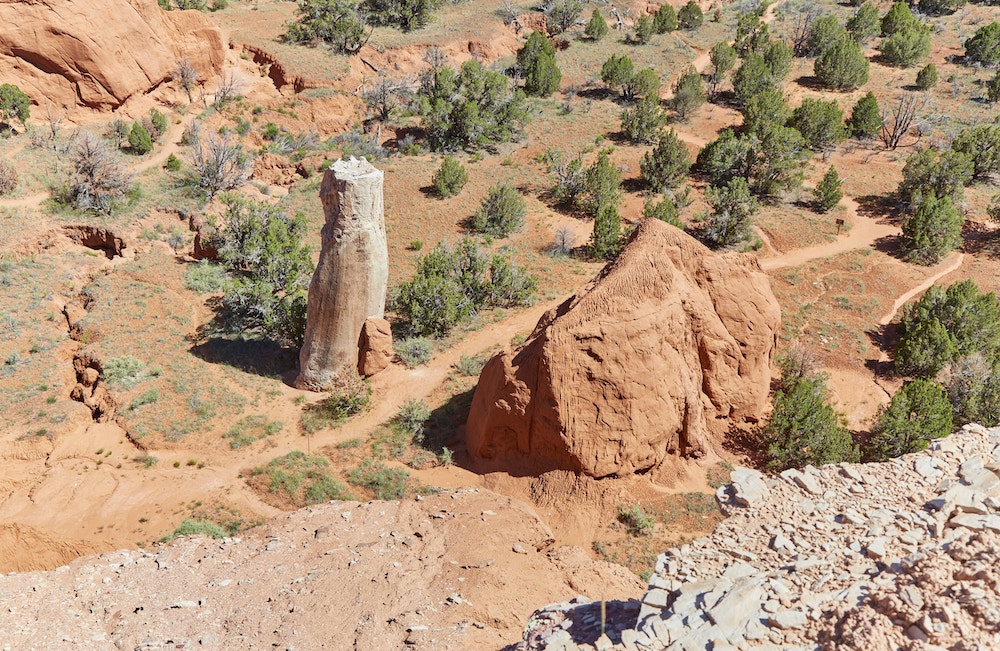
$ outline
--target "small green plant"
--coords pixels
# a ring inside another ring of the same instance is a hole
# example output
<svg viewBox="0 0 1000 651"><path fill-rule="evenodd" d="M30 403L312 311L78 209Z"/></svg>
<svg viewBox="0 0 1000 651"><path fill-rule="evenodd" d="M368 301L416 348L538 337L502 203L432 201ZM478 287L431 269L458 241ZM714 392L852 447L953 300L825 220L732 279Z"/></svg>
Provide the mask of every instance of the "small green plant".
<svg viewBox="0 0 1000 651"><path fill-rule="evenodd" d="M335 447L339 450L354 449L358 448L362 445L362 440L356 437L344 441L338 442Z"/></svg>
<svg viewBox="0 0 1000 651"><path fill-rule="evenodd" d="M181 162L179 158L175 155L171 153L166 160L164 164L164 170L175 172L181 170Z"/></svg>
<svg viewBox="0 0 1000 651"><path fill-rule="evenodd" d="M128 137L129 146L132 151L141 155L149 153L153 147L152 138L146 128L139 122L135 122L133 125Z"/></svg>
<svg viewBox="0 0 1000 651"><path fill-rule="evenodd" d="M422 437L425 422L431 417L431 411L424 401L420 400L410 400L403 404L394 419L394 425L418 440Z"/></svg>
<svg viewBox="0 0 1000 651"><path fill-rule="evenodd" d="M304 408L301 418L302 429L308 434L323 428L338 426L351 417L364 411L369 407L371 399L371 387L361 378L354 375L339 391L320 401L312 404Z"/></svg>
<svg viewBox="0 0 1000 651"><path fill-rule="evenodd" d="M484 366L491 356L490 354L485 352L473 356L461 355L459 362L455 363L455 368L461 376L472 377L479 376Z"/></svg>
<svg viewBox="0 0 1000 651"><path fill-rule="evenodd" d="M428 363L433 356L434 350L433 342L429 338L423 337L410 337L412 338L402 339L393 343L394 352L407 367L412 368Z"/></svg>
<svg viewBox="0 0 1000 651"><path fill-rule="evenodd" d="M132 400L129 406L129 411L134 411L142 406L155 403L159 400L159 393L156 388L152 388Z"/></svg>
<svg viewBox="0 0 1000 651"><path fill-rule="evenodd" d="M458 160L453 156L448 155L444 158L441 165L435 173L432 179L432 185L437 195L442 198L447 198L458 194L468 181L468 176L466 170Z"/></svg>
<svg viewBox="0 0 1000 651"><path fill-rule="evenodd" d="M471 219L471 227L474 231L500 238L505 237L523 227L527 211L524 200L515 188L505 184L499 184L490 189L489 193Z"/></svg>
<svg viewBox="0 0 1000 651"><path fill-rule="evenodd" d="M126 389L131 388L146 378L146 364L140 360L130 355L126 355L110 359L103 365L102 376L109 386Z"/></svg>
<svg viewBox="0 0 1000 651"><path fill-rule="evenodd" d="M265 415L250 415L241 419L227 432L223 434L223 438L229 439L231 449L237 449L251 444L258 440L262 439L280 432L284 427L283 423L276 421L270 421Z"/></svg>
<svg viewBox="0 0 1000 651"><path fill-rule="evenodd" d="M200 262L189 267L185 279L186 288L200 294L211 294L221 292L225 287L228 276L224 267L206 260L201 260Z"/></svg>
<svg viewBox="0 0 1000 651"><path fill-rule="evenodd" d="M202 535L217 539L226 538L226 532L220 527L214 523L202 520L186 519L177 527L174 532L161 539L161 542L166 542L182 536ZM142 523L145 519L140 520Z"/></svg>
<svg viewBox="0 0 1000 651"><path fill-rule="evenodd" d="M267 465L254 469L251 473L251 477L266 477L268 492L281 494L294 503L301 505L318 503L324 501L350 499L344 486L328 475L329 461L324 457L307 455L301 451L295 450L287 454L271 460Z"/></svg>
<svg viewBox="0 0 1000 651"><path fill-rule="evenodd" d="M407 248L412 251L418 251L422 250L423 246L423 240L412 240L409 244Z"/></svg>
<svg viewBox="0 0 1000 651"><path fill-rule="evenodd" d="M618 506L618 513L617 520L625 526L628 532L632 535L648 535L652 533L655 525L653 519L648 516L639 503L629 507L622 505Z"/></svg>
<svg viewBox="0 0 1000 651"><path fill-rule="evenodd" d="M404 497L406 493L409 473L401 468L389 468L384 463L371 459L367 459L358 466L350 471L348 475L348 481L353 484L373 491L376 499L383 500L400 499Z"/></svg>

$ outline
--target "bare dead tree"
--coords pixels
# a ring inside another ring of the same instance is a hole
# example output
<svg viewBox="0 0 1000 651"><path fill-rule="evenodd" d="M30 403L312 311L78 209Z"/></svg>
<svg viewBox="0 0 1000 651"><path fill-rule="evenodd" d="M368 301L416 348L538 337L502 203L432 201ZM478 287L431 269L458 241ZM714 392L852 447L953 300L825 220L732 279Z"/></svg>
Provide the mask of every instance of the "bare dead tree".
<svg viewBox="0 0 1000 651"><path fill-rule="evenodd" d="M626 21L630 16L631 12L631 8L627 7L622 11L617 8L612 6L608 11L616 20L615 29L619 31L626 31L628 28Z"/></svg>
<svg viewBox="0 0 1000 651"><path fill-rule="evenodd" d="M211 198L220 191L238 188L247 183L253 171L254 159L252 155L248 154L240 144L231 141L228 135L220 137L213 134L208 137L207 141L199 141L192 151L192 164L197 175L197 185L207 191Z"/></svg>
<svg viewBox="0 0 1000 651"><path fill-rule="evenodd" d="M375 112L377 119L383 122L387 121L393 111L399 104L399 96L405 87L402 83L380 76L378 82L369 90L362 91L363 97L367 106Z"/></svg>
<svg viewBox="0 0 1000 651"><path fill-rule="evenodd" d="M71 160L74 167L74 174L68 192L68 198L77 209L99 212L110 213L116 201L120 200L132 188L134 176L121 159L117 152L109 148L107 142L87 131L79 138Z"/></svg>
<svg viewBox="0 0 1000 651"><path fill-rule="evenodd" d="M812 25L815 20L822 15L821 10L814 6L800 6L793 9L795 15L791 16L792 24L791 37L793 50L796 56L808 56L809 52L808 42Z"/></svg>
<svg viewBox="0 0 1000 651"><path fill-rule="evenodd" d="M449 57L440 49L436 47L430 47L424 54L423 59L430 67L432 72L435 73L449 64Z"/></svg>
<svg viewBox="0 0 1000 651"><path fill-rule="evenodd" d="M562 255L566 255L571 252L576 239L575 233L568 226L561 226L555 231L554 244L552 250L553 254Z"/></svg>
<svg viewBox="0 0 1000 651"><path fill-rule="evenodd" d="M234 99L239 95L241 88L235 72L230 71L221 75L214 97L213 106L218 108L223 106Z"/></svg>
<svg viewBox="0 0 1000 651"><path fill-rule="evenodd" d="M513 26L516 33L520 33L523 27L519 19L519 10L511 0L505 0L496 11L497 15L501 18L505 25L509 27Z"/></svg>
<svg viewBox="0 0 1000 651"><path fill-rule="evenodd" d="M185 58L177 62L176 66L173 72L173 79L178 82L185 91L188 98L189 104L193 102L192 91L196 85L198 80L198 75L197 71L191 63Z"/></svg>
<svg viewBox="0 0 1000 651"><path fill-rule="evenodd" d="M921 98L916 94L908 93L900 96L894 108L889 110L883 110L881 114L882 126L878 136L888 150L894 150L901 146L911 146L917 143L922 136L918 123L918 115L927 102L927 98ZM911 133L916 138L910 143L902 145L903 139Z"/></svg>
<svg viewBox="0 0 1000 651"><path fill-rule="evenodd" d="M47 103L46 106L46 116L50 131L50 138L54 148L58 132L63 115L58 113L58 115L53 112L52 105Z"/></svg>

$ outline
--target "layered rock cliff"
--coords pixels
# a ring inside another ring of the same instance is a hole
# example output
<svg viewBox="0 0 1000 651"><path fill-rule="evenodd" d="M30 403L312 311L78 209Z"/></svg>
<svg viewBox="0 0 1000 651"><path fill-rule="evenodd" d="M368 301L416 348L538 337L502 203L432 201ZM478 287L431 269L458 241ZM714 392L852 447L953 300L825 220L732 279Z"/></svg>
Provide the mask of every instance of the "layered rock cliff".
<svg viewBox="0 0 1000 651"><path fill-rule="evenodd" d="M200 79L211 79L220 69L225 57L225 46L221 33L203 13L196 11L163 11L154 0L0 0L0 79L20 86L40 107L50 102L57 110L82 106L104 110L115 109L134 95L144 93L169 80L179 61L186 59L197 71Z"/></svg>

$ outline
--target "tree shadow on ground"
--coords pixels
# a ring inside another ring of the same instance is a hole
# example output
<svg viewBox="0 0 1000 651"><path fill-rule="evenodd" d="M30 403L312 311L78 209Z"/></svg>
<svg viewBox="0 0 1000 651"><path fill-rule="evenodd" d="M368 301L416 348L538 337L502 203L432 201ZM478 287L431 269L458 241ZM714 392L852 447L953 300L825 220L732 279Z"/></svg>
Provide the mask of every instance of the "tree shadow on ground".
<svg viewBox="0 0 1000 651"><path fill-rule="evenodd" d="M745 457L751 467L764 471L768 463L767 443L764 431L764 426L760 425L749 427L731 423L723 438L723 447L728 451Z"/></svg>
<svg viewBox="0 0 1000 651"><path fill-rule="evenodd" d="M881 221L895 225L900 225L903 218L903 213L894 194L887 195L867 195L855 197L858 207L858 214L877 221Z"/></svg>
<svg viewBox="0 0 1000 651"><path fill-rule="evenodd" d="M281 345L271 340L239 334L230 334L225 332L223 326L223 308L221 298L216 296L207 302L208 307L214 311L215 315L211 321L200 326L194 336L190 337L191 345L189 351L200 359L212 364L221 364L255 375L280 378L287 383L293 382L298 363L298 351Z"/></svg>
<svg viewBox="0 0 1000 651"><path fill-rule="evenodd" d="M965 253L973 255L984 255L994 259L1000 257L1000 232L982 223L966 220L963 225L962 232L963 244L961 250Z"/></svg>

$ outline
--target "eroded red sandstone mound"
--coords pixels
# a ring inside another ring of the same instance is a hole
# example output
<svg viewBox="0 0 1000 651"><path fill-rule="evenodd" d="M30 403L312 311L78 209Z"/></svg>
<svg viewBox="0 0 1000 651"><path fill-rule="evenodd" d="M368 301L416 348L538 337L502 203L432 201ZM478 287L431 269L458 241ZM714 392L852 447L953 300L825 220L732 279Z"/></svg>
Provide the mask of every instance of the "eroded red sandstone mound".
<svg viewBox="0 0 1000 651"><path fill-rule="evenodd" d="M56 108L72 108L80 105L104 110L116 108L133 95L143 93L170 79L179 60L186 59L197 71L200 79L211 79L219 70L226 54L221 32L199 11L162 11L155 0L0 0L0 79L17 85L41 106L50 101Z"/></svg>
<svg viewBox="0 0 1000 651"><path fill-rule="evenodd" d="M542 317L531 336L520 349L495 356L483 369L467 423L467 448L480 469L538 473L559 468L598 477L631 473L656 467L670 455L700 456L710 448L716 419L757 419L766 408L773 352L781 311L754 256L742 254L715 254L678 229L653 219L641 222L622 254L582 291Z"/></svg>

